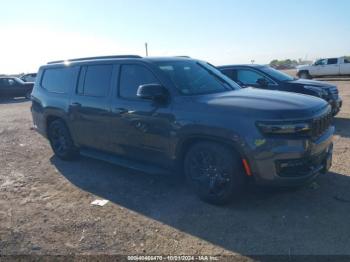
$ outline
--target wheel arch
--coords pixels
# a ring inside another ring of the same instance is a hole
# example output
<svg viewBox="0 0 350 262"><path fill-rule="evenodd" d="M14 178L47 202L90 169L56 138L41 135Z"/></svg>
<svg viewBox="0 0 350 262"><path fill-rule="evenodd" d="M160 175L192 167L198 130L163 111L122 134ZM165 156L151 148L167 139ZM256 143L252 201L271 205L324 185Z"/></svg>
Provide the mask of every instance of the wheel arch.
<svg viewBox="0 0 350 262"><path fill-rule="evenodd" d="M187 152L190 148L192 146L197 143L202 142L214 142L222 145L229 148L229 149L238 154L238 155L241 159L245 158L245 154L244 151L238 142L220 137L216 136L202 135L190 135L180 140L176 148L176 158L177 166L182 169L183 168L183 164L184 158Z"/></svg>

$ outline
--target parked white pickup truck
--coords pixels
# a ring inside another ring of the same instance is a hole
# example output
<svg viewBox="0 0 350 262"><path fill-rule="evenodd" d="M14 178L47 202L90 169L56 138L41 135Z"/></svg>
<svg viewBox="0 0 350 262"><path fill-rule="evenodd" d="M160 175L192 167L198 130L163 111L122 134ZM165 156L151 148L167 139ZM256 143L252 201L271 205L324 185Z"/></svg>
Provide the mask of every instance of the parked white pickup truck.
<svg viewBox="0 0 350 262"><path fill-rule="evenodd" d="M310 79L314 77L331 76L350 76L350 59L349 55L344 57L336 58L329 58L316 60L313 65L299 66L297 69L297 74L299 78Z"/></svg>

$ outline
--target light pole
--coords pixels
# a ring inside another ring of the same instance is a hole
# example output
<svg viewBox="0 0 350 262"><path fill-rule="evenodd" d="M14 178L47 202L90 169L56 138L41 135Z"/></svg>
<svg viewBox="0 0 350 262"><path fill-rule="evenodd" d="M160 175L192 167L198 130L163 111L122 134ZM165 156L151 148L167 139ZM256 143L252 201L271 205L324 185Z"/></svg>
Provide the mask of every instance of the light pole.
<svg viewBox="0 0 350 262"><path fill-rule="evenodd" d="M146 56L148 56L148 43L146 41L145 46Z"/></svg>

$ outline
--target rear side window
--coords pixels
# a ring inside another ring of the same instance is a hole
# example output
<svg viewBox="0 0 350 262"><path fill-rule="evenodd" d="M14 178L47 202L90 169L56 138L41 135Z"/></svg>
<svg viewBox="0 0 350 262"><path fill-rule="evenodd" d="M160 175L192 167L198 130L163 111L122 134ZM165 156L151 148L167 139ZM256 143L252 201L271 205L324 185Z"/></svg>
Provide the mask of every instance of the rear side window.
<svg viewBox="0 0 350 262"><path fill-rule="evenodd" d="M74 88L75 87L78 75L78 67L67 67L63 68L59 68L45 69L42 80L41 85L43 88L50 92L59 93L67 93L70 88Z"/></svg>
<svg viewBox="0 0 350 262"><path fill-rule="evenodd" d="M338 59L336 58L331 58L327 60L327 64L329 65L336 64L338 63Z"/></svg>
<svg viewBox="0 0 350 262"><path fill-rule="evenodd" d="M86 96L103 97L107 96L109 91L110 87L113 65L92 65L90 66L86 66L82 67L80 75L79 85L78 90L78 94Z"/></svg>
<svg viewBox="0 0 350 262"><path fill-rule="evenodd" d="M140 85L149 84L158 84L159 82L155 77L152 72L151 72L145 67L141 65L123 65L121 69L119 92L120 97L132 99L136 99L137 90Z"/></svg>
<svg viewBox="0 0 350 262"><path fill-rule="evenodd" d="M349 57L345 57L344 59L344 63L350 63L350 55Z"/></svg>

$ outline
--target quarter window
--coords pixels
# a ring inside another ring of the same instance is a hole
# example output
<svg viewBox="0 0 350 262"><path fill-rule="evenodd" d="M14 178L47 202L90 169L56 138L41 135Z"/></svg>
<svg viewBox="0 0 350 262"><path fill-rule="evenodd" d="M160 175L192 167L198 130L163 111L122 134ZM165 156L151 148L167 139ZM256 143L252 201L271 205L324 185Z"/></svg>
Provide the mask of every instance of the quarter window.
<svg viewBox="0 0 350 262"><path fill-rule="evenodd" d="M59 93L66 93L69 89L74 87L76 84L78 73L78 67L67 67L63 68L59 68L45 69L41 84L43 88L50 92Z"/></svg>
<svg viewBox="0 0 350 262"><path fill-rule="evenodd" d="M136 93L137 95L137 90L140 85L149 84L158 84L159 82L155 77L152 72L151 72L145 67L141 65L123 65L121 68L120 82L119 87L119 93L120 97L126 98L133 99L137 98Z"/></svg>

